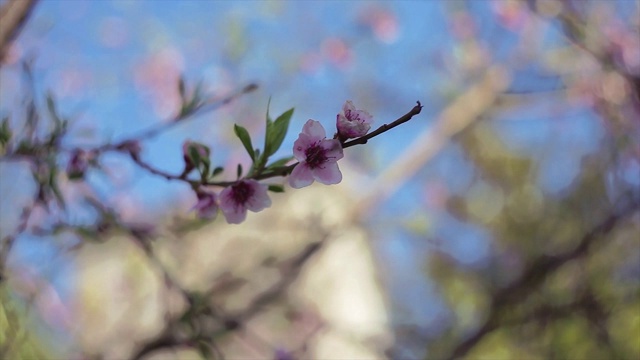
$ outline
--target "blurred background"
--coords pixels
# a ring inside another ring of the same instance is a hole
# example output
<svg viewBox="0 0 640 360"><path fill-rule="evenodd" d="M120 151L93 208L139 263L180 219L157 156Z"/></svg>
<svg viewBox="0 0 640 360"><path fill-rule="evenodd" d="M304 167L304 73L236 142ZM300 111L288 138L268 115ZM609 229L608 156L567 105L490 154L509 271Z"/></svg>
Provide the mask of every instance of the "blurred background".
<svg viewBox="0 0 640 360"><path fill-rule="evenodd" d="M364 1L7 1L1 1L2 64L0 70L1 153L0 162L0 359L226 358L231 359L638 359L640 354L640 2L631 0ZM330 134L345 99L374 115L374 128L404 115L419 101L425 108L411 121L346 152L340 164L344 181L334 186L317 185L270 195L274 205L237 225L228 225L221 215L214 221L201 221L191 209L198 199L187 183L168 180L133 161L127 150L107 146L137 138L140 158L151 168L178 175L184 167L182 144L187 139L212 147L211 163L225 168L222 178L233 181L238 162L248 169L250 160L233 132L233 123L246 127L260 145L268 99L273 117L295 106L289 132L275 158L288 155L306 119L319 120ZM182 106L178 83L182 77L189 90L201 81L204 93L221 100L254 83L258 89L177 124L170 123ZM77 151L100 150L88 160L88 169L77 179L69 171ZM166 130L138 140L137 133L158 128Z"/></svg>

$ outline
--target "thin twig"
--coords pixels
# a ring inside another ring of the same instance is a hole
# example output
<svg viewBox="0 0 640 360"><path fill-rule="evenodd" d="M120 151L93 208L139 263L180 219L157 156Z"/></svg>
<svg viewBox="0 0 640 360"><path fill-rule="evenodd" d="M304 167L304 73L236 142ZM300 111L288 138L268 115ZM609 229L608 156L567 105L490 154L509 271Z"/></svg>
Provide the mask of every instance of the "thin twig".
<svg viewBox="0 0 640 360"><path fill-rule="evenodd" d="M155 168L138 158L138 154L131 152L131 157L136 164L153 174L161 176L168 180L174 180L186 182L193 186L201 185L227 187L236 183L236 181L206 181L202 182L186 178L186 174L175 175ZM407 113L391 123L382 125L374 131L366 135L344 143L343 148L353 147L351 146L366 144L370 139L382 134L410 120L416 115L420 113L422 109L422 104L418 101L416 105ZM286 166L279 167L262 173L244 178L245 179L262 180L277 177L281 177L289 175L300 162Z"/></svg>
<svg viewBox="0 0 640 360"><path fill-rule="evenodd" d="M413 108L406 114L401 117L390 124L384 124L374 131L368 134L350 141L345 142L342 146L343 149L353 146L367 143L369 139L373 138L402 124L410 120L414 116L420 113L423 107L419 101L417 101L417 105Z"/></svg>
<svg viewBox="0 0 640 360"><path fill-rule="evenodd" d="M259 87L255 84L250 84L245 86L240 90L222 99L210 99L199 105L193 110L185 114L182 113L178 114L164 122L158 126L153 126L138 133L116 144L104 144L93 150L100 152L107 150L112 150L117 149L126 143L134 141L139 141L148 139L158 135L185 121L205 112L213 111L223 106L228 104L242 95L252 92Z"/></svg>
<svg viewBox="0 0 640 360"><path fill-rule="evenodd" d="M18 236L26 230L30 217L37 202L34 198L34 202L30 205L24 208L23 212L20 218L20 222L16 230L11 234L6 236L2 241L0 252L0 284L7 278L5 274L8 257L11 250Z"/></svg>
<svg viewBox="0 0 640 360"><path fill-rule="evenodd" d="M419 100L415 106L407 113L391 123L382 125L374 131L364 136L346 142L342 145L342 149L358 145L366 144L370 139L382 134L410 120L421 112L422 106ZM248 179L261 180L275 177L288 176L299 163L297 162L290 165L277 168L248 178ZM228 186L233 184L236 182L207 182L202 185L223 186Z"/></svg>

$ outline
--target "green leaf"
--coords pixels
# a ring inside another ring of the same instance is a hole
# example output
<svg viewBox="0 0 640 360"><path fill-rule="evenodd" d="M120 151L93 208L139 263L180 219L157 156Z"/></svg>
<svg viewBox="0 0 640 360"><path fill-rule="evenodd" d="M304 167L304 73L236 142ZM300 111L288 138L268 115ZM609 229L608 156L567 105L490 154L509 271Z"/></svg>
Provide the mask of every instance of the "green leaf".
<svg viewBox="0 0 640 360"><path fill-rule="evenodd" d="M214 358L213 353L209 345L205 342L201 340L199 342L198 340L197 348L200 355L205 359L212 359Z"/></svg>
<svg viewBox="0 0 640 360"><path fill-rule="evenodd" d="M202 88L203 84L200 80L194 89L192 94L190 94L186 91L188 90L183 78L181 77L178 84L178 90L180 93L182 100L182 104L179 116L174 120L180 121L189 116L193 114L199 109L202 104L202 95L203 91Z"/></svg>
<svg viewBox="0 0 640 360"><path fill-rule="evenodd" d="M213 173L212 171L211 177L214 177L218 175L224 171L224 168L222 167L216 167L215 169L214 167Z"/></svg>
<svg viewBox="0 0 640 360"><path fill-rule="evenodd" d="M12 137L12 133L8 123L9 119L6 115L2 120L2 124L0 126L0 144L2 145L6 145Z"/></svg>
<svg viewBox="0 0 640 360"><path fill-rule="evenodd" d="M271 97L269 97L267 106L266 117L266 122L267 126L272 122L272 118L271 120L269 112L270 107Z"/></svg>
<svg viewBox="0 0 640 360"><path fill-rule="evenodd" d="M49 92L48 91L46 97L47 107L48 109L50 114L56 125L56 128L60 127L62 122L58 115L53 97L53 95Z"/></svg>
<svg viewBox="0 0 640 360"><path fill-rule="evenodd" d="M284 187L281 185L269 185L268 188L269 191L277 193L283 193L284 191Z"/></svg>
<svg viewBox="0 0 640 360"><path fill-rule="evenodd" d="M178 80L178 88L179 94L184 104L185 98L185 93L186 95L185 86L185 82L183 76L180 76Z"/></svg>
<svg viewBox="0 0 640 360"><path fill-rule="evenodd" d="M268 166L267 168L272 168L279 167L283 166L294 158L295 157L290 156L288 157L282 158L278 160L275 161L269 165Z"/></svg>
<svg viewBox="0 0 640 360"><path fill-rule="evenodd" d="M49 174L48 185L55 197L58 203L62 209L66 209L66 203L56 180L57 170L54 162L51 166Z"/></svg>
<svg viewBox="0 0 640 360"><path fill-rule="evenodd" d="M236 135L241 141L246 150L251 158L251 159L255 161L255 154L249 133L248 132L245 128L239 125L235 124L234 125L234 131Z"/></svg>
<svg viewBox="0 0 640 360"><path fill-rule="evenodd" d="M267 158L272 155L278 150L282 143L286 135L289 126L290 120L294 111L293 107L278 117L275 121L271 122L267 121L266 138L264 154Z"/></svg>
<svg viewBox="0 0 640 360"><path fill-rule="evenodd" d="M242 175L243 169L241 164L238 164L237 169L237 177L239 180Z"/></svg>
<svg viewBox="0 0 640 360"><path fill-rule="evenodd" d="M194 166L194 167L198 168L200 164L202 160L202 159L198 150L196 146L191 145L190 147L189 145L188 152L189 158Z"/></svg>

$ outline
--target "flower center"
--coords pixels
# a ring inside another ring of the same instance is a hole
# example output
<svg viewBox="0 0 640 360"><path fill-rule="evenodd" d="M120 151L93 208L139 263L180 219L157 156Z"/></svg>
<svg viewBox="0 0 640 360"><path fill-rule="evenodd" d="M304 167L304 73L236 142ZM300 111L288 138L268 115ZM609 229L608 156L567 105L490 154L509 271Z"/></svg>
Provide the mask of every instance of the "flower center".
<svg viewBox="0 0 640 360"><path fill-rule="evenodd" d="M248 184L244 182L240 182L232 186L232 196L234 201L238 204L245 204L251 197L254 193L254 189Z"/></svg>
<svg viewBox="0 0 640 360"><path fill-rule="evenodd" d="M317 143L306 149L305 153L306 157L306 162L311 169L319 167L327 161L326 150L322 148L318 143Z"/></svg>
<svg viewBox="0 0 640 360"><path fill-rule="evenodd" d="M355 122L363 122L363 119L361 119L358 113L354 111L350 110L346 110L345 113L345 117L346 117L348 121Z"/></svg>

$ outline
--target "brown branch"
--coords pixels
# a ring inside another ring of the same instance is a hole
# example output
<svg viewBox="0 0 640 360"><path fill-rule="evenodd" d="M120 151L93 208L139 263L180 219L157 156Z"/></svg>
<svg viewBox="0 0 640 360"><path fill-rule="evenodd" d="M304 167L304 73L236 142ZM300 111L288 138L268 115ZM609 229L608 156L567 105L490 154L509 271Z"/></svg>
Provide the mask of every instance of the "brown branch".
<svg viewBox="0 0 640 360"><path fill-rule="evenodd" d="M346 142L342 144L342 149L347 148L352 146L366 144L368 140L388 131L412 119L412 117L420 113L422 109L422 104L418 101L416 106L415 106L406 114L389 124L384 124L374 131L364 136ZM288 166L279 167L279 168L250 177L247 179L261 180L275 177L288 176L299 163L297 162ZM228 186L234 184L234 182L207 182L202 185L223 186Z"/></svg>
<svg viewBox="0 0 640 360"><path fill-rule="evenodd" d="M634 198L617 213L611 215L584 235L575 249L555 256L541 256L531 263L521 276L510 285L498 291L493 297L489 314L483 325L467 338L456 346L447 358L451 360L461 358L489 334L501 325L500 317L505 309L519 303L538 287L546 278L563 265L586 254L590 248L600 241L622 221L630 217L640 209L640 199Z"/></svg>
<svg viewBox="0 0 640 360"><path fill-rule="evenodd" d="M0 67L2 64L4 59L7 54L9 46L13 40L17 37L23 27L36 4L38 0L9 0L0 10Z"/></svg>
<svg viewBox="0 0 640 360"><path fill-rule="evenodd" d="M153 174L163 177L168 180L175 180L187 182L192 186L196 186L199 184L204 185L224 187L230 186L236 183L236 181L209 181L201 182L194 180L187 179L185 174L176 175L154 168L149 164L141 160L136 152L130 152L131 157L136 164ZM374 131L364 136L345 142L342 147L347 148L352 146L366 144L368 140L388 131L412 119L412 117L420 113L422 109L422 104L418 101L416 105L406 114L389 124L384 124ZM262 180L277 177L283 177L289 175L300 162L297 162L288 166L279 167L266 172L247 177L244 179ZM130 139L117 145L112 145L106 146L103 148L127 149L121 145L128 141L134 141Z"/></svg>
<svg viewBox="0 0 640 360"><path fill-rule="evenodd" d="M390 124L384 124L374 131L364 136L345 142L342 147L347 148L353 146L362 144L366 144L368 140L379 135L396 127L410 120L414 116L420 113L423 107L419 101L417 101L417 105L412 108L409 112L401 117Z"/></svg>

